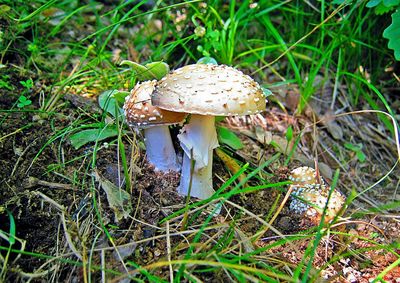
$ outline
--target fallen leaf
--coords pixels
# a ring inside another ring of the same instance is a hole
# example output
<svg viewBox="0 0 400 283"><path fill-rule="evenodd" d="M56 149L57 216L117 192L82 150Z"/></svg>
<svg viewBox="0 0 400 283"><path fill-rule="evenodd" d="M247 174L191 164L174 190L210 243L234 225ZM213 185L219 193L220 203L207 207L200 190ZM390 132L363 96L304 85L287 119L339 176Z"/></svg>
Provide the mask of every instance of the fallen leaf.
<svg viewBox="0 0 400 283"><path fill-rule="evenodd" d="M228 169L233 175L237 173L241 168L239 164L237 163L235 159L230 156L220 149L216 147L215 151L217 155L223 162ZM239 176L238 177L239 181L243 182L245 180L246 176L244 173Z"/></svg>
<svg viewBox="0 0 400 283"><path fill-rule="evenodd" d="M119 222L122 218L126 219L130 215L132 211L132 207L130 195L129 193L125 191L120 189L111 182L100 175L97 170L93 170L93 174L96 180L96 181L100 183L101 187L105 192L107 196L107 200L111 209L113 210L116 222Z"/></svg>
<svg viewBox="0 0 400 283"><path fill-rule="evenodd" d="M333 138L337 140L341 140L343 137L343 132L341 128L337 122L335 120L335 115L330 111L329 110L326 114L321 117L322 121L322 122L326 127L328 131L332 136Z"/></svg>

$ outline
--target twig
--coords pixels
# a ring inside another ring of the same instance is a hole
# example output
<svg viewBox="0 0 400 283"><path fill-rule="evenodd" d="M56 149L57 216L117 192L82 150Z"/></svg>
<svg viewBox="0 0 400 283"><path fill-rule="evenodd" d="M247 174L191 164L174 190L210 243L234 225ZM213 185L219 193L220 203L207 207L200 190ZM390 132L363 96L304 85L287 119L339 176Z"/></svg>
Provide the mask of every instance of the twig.
<svg viewBox="0 0 400 283"><path fill-rule="evenodd" d="M51 188L62 189L70 190L73 189L71 185L66 184L49 182L38 179L34 177L29 177L27 181L24 182L23 187L26 188L30 188L39 185L49 187Z"/></svg>

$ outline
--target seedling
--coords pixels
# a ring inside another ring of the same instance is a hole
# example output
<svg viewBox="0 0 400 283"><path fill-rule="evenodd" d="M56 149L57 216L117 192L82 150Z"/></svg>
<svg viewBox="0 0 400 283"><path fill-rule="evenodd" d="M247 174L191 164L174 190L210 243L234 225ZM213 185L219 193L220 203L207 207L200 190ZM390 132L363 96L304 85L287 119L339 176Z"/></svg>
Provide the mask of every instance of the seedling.
<svg viewBox="0 0 400 283"><path fill-rule="evenodd" d="M29 79L25 81L20 81L20 84L24 86L26 89L26 90L30 90L33 86L33 80L31 79Z"/></svg>
<svg viewBox="0 0 400 283"><path fill-rule="evenodd" d="M23 94L22 93L18 99L17 107L19 108L23 108L33 103L32 102L28 97L27 97ZM22 92L24 93L28 92L33 86L33 80L31 79L29 79L25 81L20 81L20 84L25 87L25 90Z"/></svg>
<svg viewBox="0 0 400 283"><path fill-rule="evenodd" d="M33 102L25 96L23 95L21 95L18 100L18 102L17 107L19 108L23 108L31 104Z"/></svg>

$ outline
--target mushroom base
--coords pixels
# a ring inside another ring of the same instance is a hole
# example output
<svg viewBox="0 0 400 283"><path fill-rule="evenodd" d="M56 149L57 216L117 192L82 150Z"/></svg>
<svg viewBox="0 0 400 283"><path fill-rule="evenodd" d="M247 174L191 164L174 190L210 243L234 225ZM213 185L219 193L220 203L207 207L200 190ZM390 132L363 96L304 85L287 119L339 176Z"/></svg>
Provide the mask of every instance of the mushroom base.
<svg viewBox="0 0 400 283"><path fill-rule="evenodd" d="M144 129L145 143L147 155L147 159L151 164L155 166L155 170L164 172L171 171L178 172L180 169L179 165L178 165L176 153L172 142L168 126L155 126Z"/></svg>
<svg viewBox="0 0 400 283"><path fill-rule="evenodd" d="M178 188L178 193L182 195L188 195L190 189L190 196L195 197L201 199L206 199L213 195L214 193L212 178L212 166L208 166L196 169L194 165L191 173L191 159L185 152L184 156L181 175L181 180L180 184ZM212 149L209 155L209 164L212 164ZM192 180L191 185L189 184Z"/></svg>

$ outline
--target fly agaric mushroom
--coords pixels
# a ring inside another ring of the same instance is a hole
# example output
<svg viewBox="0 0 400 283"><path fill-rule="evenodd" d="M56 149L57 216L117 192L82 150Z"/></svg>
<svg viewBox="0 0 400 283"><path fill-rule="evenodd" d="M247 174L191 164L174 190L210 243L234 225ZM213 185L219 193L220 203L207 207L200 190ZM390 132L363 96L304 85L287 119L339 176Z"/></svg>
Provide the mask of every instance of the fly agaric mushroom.
<svg viewBox="0 0 400 283"><path fill-rule="evenodd" d="M171 138L168 125L179 123L183 121L187 114L183 113L178 113L165 110L154 107L151 102L150 95L153 91L157 80L153 80L137 84L131 91L130 95L125 98L125 102L123 108L128 125L134 128L140 128L144 130L145 143L148 161L155 166L155 170L166 172L169 171L179 171L179 167L176 155Z"/></svg>
<svg viewBox="0 0 400 283"><path fill-rule="evenodd" d="M184 126L178 136L184 152L181 180L178 190L179 194L188 195L191 180L190 195L202 199L210 197L214 192L212 181L212 171L213 149L219 146L215 126L215 116L229 116L254 114L265 110L266 100L261 87L252 78L233 68L223 65L194 64L177 69L158 81L152 94L152 104L166 110L191 114L189 123ZM195 162L193 171L191 169L192 157Z"/></svg>
<svg viewBox="0 0 400 283"><path fill-rule="evenodd" d="M337 214L341 209L345 201L344 197L338 190L334 189L329 198L329 195L331 188L327 186L322 177L317 176L317 172L313 168L307 167L299 167L290 172L289 180L293 182L291 186L293 199L290 205L290 209L296 213L300 214L310 221L312 225L317 225L320 221L326 205L324 220L325 223L330 222Z"/></svg>

